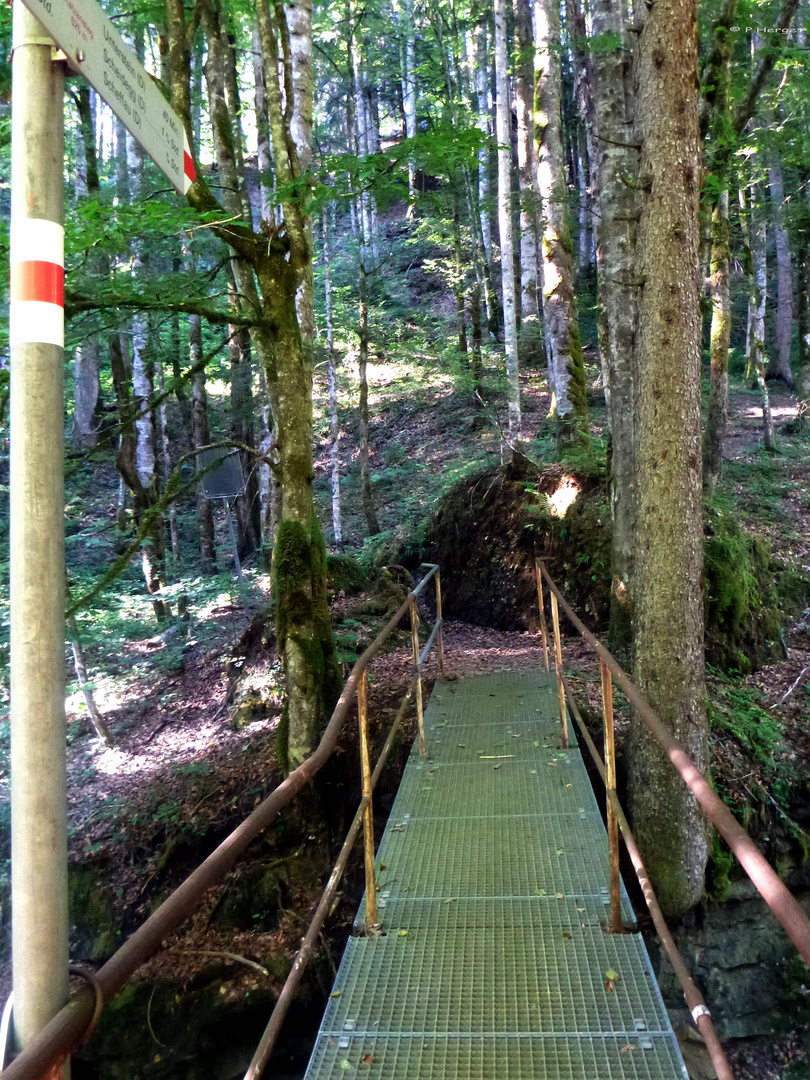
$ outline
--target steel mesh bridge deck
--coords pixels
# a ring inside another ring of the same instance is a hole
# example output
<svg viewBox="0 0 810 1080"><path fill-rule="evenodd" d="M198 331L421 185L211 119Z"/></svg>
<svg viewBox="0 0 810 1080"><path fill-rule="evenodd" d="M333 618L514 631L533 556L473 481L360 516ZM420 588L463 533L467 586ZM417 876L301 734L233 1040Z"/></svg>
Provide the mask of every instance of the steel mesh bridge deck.
<svg viewBox="0 0 810 1080"><path fill-rule="evenodd" d="M505 672L436 685L424 718L428 757L414 747L377 854L379 916L385 936L352 938L347 945L305 1080L524 1080L686 1080L687 1074L639 934L606 935L608 863L606 832L577 746L561 749L556 687L545 672ZM632 928L632 911L623 889L625 924ZM364 926L365 900L355 925Z"/></svg>

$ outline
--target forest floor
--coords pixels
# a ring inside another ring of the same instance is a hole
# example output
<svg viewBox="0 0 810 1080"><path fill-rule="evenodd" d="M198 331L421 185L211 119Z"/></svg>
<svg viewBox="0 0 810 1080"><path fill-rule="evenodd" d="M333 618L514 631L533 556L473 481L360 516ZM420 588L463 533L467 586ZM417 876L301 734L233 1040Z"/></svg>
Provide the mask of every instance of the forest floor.
<svg viewBox="0 0 810 1080"><path fill-rule="evenodd" d="M216 580L177 584L194 597L192 623L173 636L159 636L131 575L129 594L98 604L80 624L86 637L98 705L114 732L114 745L107 749L90 733L80 691L73 683L69 700L68 778L71 861L96 868L114 883L115 933L123 939L216 841L223 838L279 781L273 738L281 708L281 672L271 644L250 642L241 599L254 609L269 604L269 580L255 564L246 566L246 594L241 598L223 557L223 571ZM393 550L406 534L418 545L422 523L451 485L485 463L496 464L510 456L494 418L471 414L467 390L427 362L417 385L393 356L370 366L374 479L384 531L376 549ZM728 801L741 807L757 801L751 792L766 791L776 807L771 785L788 769L810 767L810 635L807 613L784 631L784 656L747 678L708 672L711 699L749 715L753 724L772 716L772 757L765 764L727 723L712 727L714 779ZM748 527L766 537L774 549L810 573L810 453L806 439L781 437L783 453L772 457L762 451L756 396L738 386L733 393L722 495L733 503ZM291 958L300 939L302 917L316 900L315 881L286 897L276 927L232 932L211 918L238 869L139 977L191 977L227 952L259 964L270 952ZM538 636L449 621L446 627L447 669L452 677L503 668L535 667L542 661ZM83 557L96 568L109 558L110 496L91 498L89 493L117 485L112 466L94 465L73 475L71 506ZM410 676L410 642L403 634L374 664L369 687L373 737L379 746ZM741 1048L736 1056L739 1080L782 1078L785 1065L806 1059L799 1035L769 1048ZM599 732L598 665L580 640L566 637L563 662L596 736ZM364 613L368 595L336 596L333 615L339 640L371 640L383 621ZM346 472L344 529L349 546L362 551L363 537L350 421L343 451ZM540 374L524 381L524 419L540 449L552 440L545 419L549 397ZM246 686L263 698L262 717L243 726L234 722L235 693ZM774 388L773 405L778 426L795 418L795 398ZM322 503L326 505L328 451L323 420L316 471ZM353 769L354 728L351 717L338 749L340 761ZM357 881L337 914L340 930L332 944L349 930ZM381 826L397 784L389 778L377 813ZM244 963L233 977L250 987L263 977ZM620 741L628 723L620 695L617 702ZM316 837L294 837L290 859ZM0 994L9 987L8 963L0 971ZM603 436L599 408L594 411L594 439ZM332 852L341 840L335 835L318 838ZM406 747L414 736L414 720L406 721ZM428 667L428 679L436 676L434 659Z"/></svg>

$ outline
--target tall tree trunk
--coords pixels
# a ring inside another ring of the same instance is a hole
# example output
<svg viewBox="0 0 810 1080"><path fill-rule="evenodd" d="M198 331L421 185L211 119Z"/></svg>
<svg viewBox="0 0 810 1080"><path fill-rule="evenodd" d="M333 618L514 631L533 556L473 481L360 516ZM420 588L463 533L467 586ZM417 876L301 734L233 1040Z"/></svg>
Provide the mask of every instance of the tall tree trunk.
<svg viewBox="0 0 810 1080"><path fill-rule="evenodd" d="M158 360L156 364L157 379L160 401L157 411L157 415L160 438L163 482L164 490L168 487L172 469L169 429L165 396L165 383L162 363ZM169 530L174 572L178 571L182 563L176 507L173 501L168 507Z"/></svg>
<svg viewBox="0 0 810 1080"><path fill-rule="evenodd" d="M772 210L777 273L776 355L771 357L767 372L768 377L782 379L790 389L796 389L791 367L790 358L793 330L793 285L791 253L786 220L782 163L775 151L770 151L768 167L768 176Z"/></svg>
<svg viewBox="0 0 810 1080"><path fill-rule="evenodd" d="M253 54L254 94L257 135L257 149L259 172L259 195L261 219L272 225L274 221L274 211L272 201L272 160L267 112L267 104L266 79L258 36L258 31L254 29L252 42Z"/></svg>
<svg viewBox="0 0 810 1080"><path fill-rule="evenodd" d="M246 328L231 325L229 350L231 383L231 435L234 440L250 448L255 447L253 383L253 364L250 334ZM244 492L236 498L236 519L240 559L259 549L261 544L258 488L254 456L247 450L240 450L240 458L245 484ZM233 306L236 311L239 305L234 299Z"/></svg>
<svg viewBox="0 0 810 1080"><path fill-rule="evenodd" d="M100 397L100 377L101 341L98 332L94 329L83 337L74 354L74 407L72 441L75 448L80 450L95 447L98 441L97 410ZM77 88L74 97L79 117L78 145L81 149L83 169L77 174L76 195L97 197L100 188L90 87L86 84ZM90 256L90 273L105 274L108 268L104 257Z"/></svg>
<svg viewBox="0 0 810 1080"><path fill-rule="evenodd" d="M150 527L144 538L141 549L142 568L148 592L152 597L153 610L158 621L166 620L170 612L161 594L165 561L165 543L162 517L153 511L158 497L152 471L152 483L144 484L139 466L138 453L139 438L136 423L138 412L130 367L125 349L126 339L122 335L112 334L108 340L112 376L116 395L119 415L120 435L116 466L126 487L132 493L135 525L138 530L148 522Z"/></svg>
<svg viewBox="0 0 810 1080"><path fill-rule="evenodd" d="M452 212L454 258L455 265L454 278L454 288L456 300L456 309L458 344L458 350L463 362L467 364L468 345L466 325L465 286L465 269L462 249L458 186L456 179L451 180L453 205Z"/></svg>
<svg viewBox="0 0 810 1080"><path fill-rule="evenodd" d="M490 181L489 175L490 143L488 89L489 53L486 21L482 18L475 37L477 55L475 63L477 110L478 125L484 138L478 153L478 197L479 219L485 263L491 267L493 263L491 234ZM492 324L494 313L487 308L487 323Z"/></svg>
<svg viewBox="0 0 810 1080"><path fill-rule="evenodd" d="M748 289L748 303L746 345L746 378L754 380L761 393L763 417L763 434L765 448L771 451L776 449L774 428L765 373L765 309L767 286L767 265L765 227L758 214L756 184L749 187L750 204L746 215L746 201L744 189L740 188L740 202L743 219L744 259Z"/></svg>
<svg viewBox="0 0 810 1080"><path fill-rule="evenodd" d="M365 245L361 240L358 257L359 338L359 403L360 435L359 456L361 479L362 504L368 535L372 536L380 532L370 474L369 417L367 369L369 349L369 332L366 257Z"/></svg>
<svg viewBox="0 0 810 1080"><path fill-rule="evenodd" d="M470 309L470 319L472 327L472 367L474 407L477 412L483 408L483 372L482 353L483 335L482 330L481 289L477 281L470 291L469 305Z"/></svg>
<svg viewBox="0 0 810 1080"><path fill-rule="evenodd" d="M636 264L636 236L640 207L638 184L639 150L634 134L634 98L630 60L631 50L623 7L608 0L595 0L592 13L594 35L613 44L597 50L593 58L593 109L595 130L590 137L592 187L595 176L599 220L597 258L600 297L604 307L604 319L599 322L610 436L610 486L612 525L610 641L614 650L627 651L632 639L633 599L633 552L637 505L635 449L636 400L636 339L640 282Z"/></svg>
<svg viewBox="0 0 810 1080"><path fill-rule="evenodd" d="M512 443L521 442L522 434L514 263L511 172L512 162L511 102L508 74L507 49L506 0L494 0L496 101L498 177L498 213L500 240L501 270L507 386L509 436Z"/></svg>
<svg viewBox="0 0 810 1080"><path fill-rule="evenodd" d="M562 137L560 52L561 48L559 7L555 0L535 0L536 57L535 62L538 189L543 209L542 248L543 270L543 311L547 342L550 382L553 396L552 411L556 414L558 442L562 445L587 444L587 401L583 357L574 300L573 281L572 242L567 216L567 199Z"/></svg>
<svg viewBox="0 0 810 1080"><path fill-rule="evenodd" d="M641 282L638 333L638 425L636 455L638 478L638 515L635 555L635 682L701 771L708 769L708 744L704 675L702 579L703 559L700 386L699 237L699 199L701 168L697 91L698 49L696 0L659 0L647 10L638 43L636 140L642 145L639 175L642 202L637 241L637 266ZM635 836L664 912L679 915L702 899L709 829L696 802L667 757L636 716L629 737L629 799Z"/></svg>
<svg viewBox="0 0 810 1080"><path fill-rule="evenodd" d="M731 322L730 297L730 253L728 207L728 189L722 191L713 212L712 224L711 279L712 314L710 336L711 380L709 406L704 443L704 489L710 494L714 491L721 475L723 442L728 422L729 390L728 366Z"/></svg>
<svg viewBox="0 0 810 1080"><path fill-rule="evenodd" d="M416 66L414 17L412 0L406 0L402 17L402 31L403 35L401 65L402 104L406 138L410 140L415 138L417 133L416 120ZM415 213L416 193L416 169L414 157L411 153L408 160L409 218Z"/></svg>
<svg viewBox="0 0 810 1080"><path fill-rule="evenodd" d="M335 550L341 551L343 547L341 514L339 441L340 433L337 398L336 367L336 356L334 346L332 306L331 273L328 210L324 210L322 217L322 233L323 247L325 315L327 348L330 424L330 462L333 538Z"/></svg>
<svg viewBox="0 0 810 1080"><path fill-rule="evenodd" d="M194 371L192 378L192 444L195 449L208 445L210 441L205 371L196 370L202 359L203 353L202 325L200 316L192 314L189 318L189 352L190 364ZM197 535L201 574L211 575L216 573L216 557L213 512L210 501L206 498L202 484L198 482L196 495L197 517Z"/></svg>
<svg viewBox="0 0 810 1080"><path fill-rule="evenodd" d="M268 114L280 201L281 229L269 237L245 225L213 224L214 233L227 242L250 267L249 294L237 280L237 286L253 312L252 341L263 366L278 438L276 470L281 494L273 565L277 643L284 664L286 698L275 749L282 768L298 765L317 743L319 726L330 713L339 692L340 675L327 603L325 547L313 504L312 411L312 355L303 342L295 298L311 269L312 247L308 220L300 201L291 196L302 173L287 106L295 108L289 35L280 1L271 8L263 0L256 7L261 48L267 80ZM191 120L190 93L190 49L183 0L166 0L172 103L189 130ZM223 211L200 175L187 196L197 210L220 217Z"/></svg>
<svg viewBox="0 0 810 1080"><path fill-rule="evenodd" d="M361 194L359 212L360 226L358 230L358 307L359 324L358 329L359 346L358 365L359 387L359 459L361 478L361 499L368 535L372 536L380 532L370 474L369 425L367 369L369 349L369 323L367 287L367 256L371 230L371 207ZM364 124L366 118L362 88L362 72L358 42L353 31L349 40L350 78L349 107L353 117L353 138L358 158L368 154L368 134Z"/></svg>
<svg viewBox="0 0 810 1080"><path fill-rule="evenodd" d="M585 272L591 266L593 259L593 234L591 226L592 218L589 188L586 176L586 160L581 132L577 131L575 152L576 156L576 179L578 195L578 216L579 224L578 247L578 268L580 272Z"/></svg>
<svg viewBox="0 0 810 1080"><path fill-rule="evenodd" d="M540 332L537 240L539 229L538 217L537 176L535 164L535 148L532 11L529 0L516 0L515 15L518 43L516 90L517 134L517 151L520 203L519 233L520 237L520 357L522 362L534 367L539 365L542 355Z"/></svg>

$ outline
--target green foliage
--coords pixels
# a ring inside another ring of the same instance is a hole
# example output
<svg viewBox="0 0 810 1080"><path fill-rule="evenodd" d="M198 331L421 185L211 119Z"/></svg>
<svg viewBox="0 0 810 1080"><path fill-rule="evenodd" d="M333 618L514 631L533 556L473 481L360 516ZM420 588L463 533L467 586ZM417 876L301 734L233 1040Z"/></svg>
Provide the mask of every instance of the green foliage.
<svg viewBox="0 0 810 1080"><path fill-rule="evenodd" d="M779 567L772 558L767 541L742 529L736 517L716 502L706 509L704 558L706 635L707 659L719 667L747 672L758 669L771 658L778 646L782 620L782 592L777 574Z"/></svg>
<svg viewBox="0 0 810 1080"><path fill-rule="evenodd" d="M713 694L708 702L709 730L719 737L730 737L738 743L753 766L755 778L749 782L753 787L759 782L779 801L788 799L793 771L788 763L789 755L784 742L784 729L777 713L764 707L763 695L757 687L746 682L736 673L724 673L707 665L712 677Z"/></svg>

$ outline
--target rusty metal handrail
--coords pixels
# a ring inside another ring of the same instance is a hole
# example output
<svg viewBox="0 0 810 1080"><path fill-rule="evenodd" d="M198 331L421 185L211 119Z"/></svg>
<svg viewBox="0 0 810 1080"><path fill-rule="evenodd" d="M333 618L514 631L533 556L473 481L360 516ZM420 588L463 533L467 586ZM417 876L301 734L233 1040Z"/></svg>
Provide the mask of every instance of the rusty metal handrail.
<svg viewBox="0 0 810 1080"><path fill-rule="evenodd" d="M371 800L370 794L364 794L349 830L337 861L288 976L276 1002L261 1040L243 1080L258 1080L267 1064L282 1026L293 1000L294 993L302 977L324 923L331 911L338 887ZM371 777L370 787L373 792L389 754L407 708L413 698L418 676L414 676L397 713Z"/></svg>
<svg viewBox="0 0 810 1080"><path fill-rule="evenodd" d="M429 571L354 665L318 746L185 880L98 971L96 976L105 1004L126 984L137 969L157 951L163 940L180 926L211 887L221 880L252 841L270 825L278 814L323 766L333 751L363 673L408 612L415 611L416 599L430 581L438 577L439 565L423 564ZM97 995L86 986L74 994L65 1005L2 1072L3 1080L40 1080L77 1046L93 1017ZM440 586L437 590L437 617L441 618ZM421 703L421 677L417 683L418 698ZM440 655L443 659L440 631Z"/></svg>
<svg viewBox="0 0 810 1080"><path fill-rule="evenodd" d="M728 1061L715 1030L711 1015L704 998L694 982L689 971L666 923L637 847L636 842L615 791L611 786L607 769L577 707L569 681L562 675L563 682L570 710L578 726L605 787L608 800L608 812L613 814L624 839L627 850L632 862L646 903L662 945L681 985L688 1008L704 1040L719 1080L734 1080ZM611 857L611 873L614 869L614 861Z"/></svg>
<svg viewBox="0 0 810 1080"><path fill-rule="evenodd" d="M706 815L726 841L752 882L790 938L802 958L810 965L810 919L747 834L712 788L680 744L672 735L613 656L584 625L565 600L541 561L538 568L569 620L608 668L638 716L656 739L683 780L690 789Z"/></svg>

